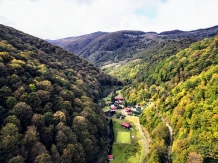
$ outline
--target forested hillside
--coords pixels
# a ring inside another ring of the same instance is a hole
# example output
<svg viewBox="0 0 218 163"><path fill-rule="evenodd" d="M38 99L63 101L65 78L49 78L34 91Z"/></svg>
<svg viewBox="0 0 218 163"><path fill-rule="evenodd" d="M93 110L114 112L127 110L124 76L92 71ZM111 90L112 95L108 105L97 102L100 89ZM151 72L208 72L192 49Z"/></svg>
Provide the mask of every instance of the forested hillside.
<svg viewBox="0 0 218 163"><path fill-rule="evenodd" d="M144 65L140 64L135 69L135 75L129 77L131 78L131 82L130 86L126 86L123 91L124 96L127 98L127 103L142 103L146 104L149 100L151 104L149 108L144 111L140 118L141 122L151 134L153 140L150 146L150 151L146 156L145 161L150 163L157 162L166 162L168 155L168 149L170 137L168 129L165 123L168 122L173 130L173 141L171 155L172 163L193 162L195 161L209 163L218 162L218 156L217 152L218 148L217 140L218 128L218 111L217 109L218 105L217 101L218 97L218 35L216 37L204 40L193 44L189 47L172 56L167 58L152 65L148 68L146 62Z"/></svg>
<svg viewBox="0 0 218 163"><path fill-rule="evenodd" d="M106 146L107 134L107 124L98 102L104 95L105 91L112 86L117 85L122 85L122 82L105 74L94 66L86 61L64 50L45 41L16 30L12 28L0 25L0 125L0 163L29 162L38 162L42 163L57 162L75 162L79 163L86 162L91 163L96 161L103 148Z"/></svg>
<svg viewBox="0 0 218 163"><path fill-rule="evenodd" d="M104 35L108 33L105 32L97 32L93 33L85 35L74 37L65 38L56 40L46 40L49 42L63 48L64 49L65 49L75 54L79 54L82 49L88 45L90 43L96 39L100 38L99 37Z"/></svg>
<svg viewBox="0 0 218 163"><path fill-rule="evenodd" d="M192 43L205 38L209 38L215 36L218 32L218 26L214 26L214 27L189 31L184 31L176 30L161 32L162 33L150 32L136 31L126 30L114 32L98 32L81 36L75 37L65 38L57 40L48 40L53 44L57 45L84 58L88 60L92 63L99 67L108 66L112 66L115 64L119 65L128 61L131 62L132 58L140 58L142 57L140 53L151 53L155 54L158 50L160 48L168 46L171 44L172 48L168 51L174 51L175 54L179 48L186 48Z"/></svg>

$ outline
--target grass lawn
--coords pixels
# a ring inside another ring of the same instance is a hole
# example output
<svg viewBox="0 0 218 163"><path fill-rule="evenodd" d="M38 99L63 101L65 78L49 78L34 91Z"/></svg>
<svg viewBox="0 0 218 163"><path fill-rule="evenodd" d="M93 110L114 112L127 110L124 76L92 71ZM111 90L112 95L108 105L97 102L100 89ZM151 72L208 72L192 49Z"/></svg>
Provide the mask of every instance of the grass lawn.
<svg viewBox="0 0 218 163"><path fill-rule="evenodd" d="M107 111L110 110L110 106L108 105L111 101L111 94L108 95L108 96L102 99L105 103L106 104L102 109L103 111Z"/></svg>
<svg viewBox="0 0 218 163"><path fill-rule="evenodd" d="M112 120L113 120L113 125L115 137L118 141L118 137L122 136L121 140L123 138L122 134L124 133L124 137L128 137L130 138L131 142L131 144L127 144L117 143L113 144L112 151L113 156L114 154L114 160L110 161L112 163L136 163L140 162L141 156L141 151L143 150L143 146L141 146L141 139L140 134L138 130L138 128L135 124L135 119L133 118L132 117L129 121L128 118L124 119L118 119L114 117ZM124 128L121 125L122 122L126 122L131 124L133 129L131 130ZM127 135L127 133L129 133L128 136ZM131 138L130 136L131 134Z"/></svg>
<svg viewBox="0 0 218 163"><path fill-rule="evenodd" d="M107 105L101 109L103 110L101 111L106 111L110 110L110 106L107 106Z"/></svg>
<svg viewBox="0 0 218 163"><path fill-rule="evenodd" d="M118 131L117 135L117 139L116 143L117 143L131 144L131 136L130 131L119 131L118 129L117 133Z"/></svg>

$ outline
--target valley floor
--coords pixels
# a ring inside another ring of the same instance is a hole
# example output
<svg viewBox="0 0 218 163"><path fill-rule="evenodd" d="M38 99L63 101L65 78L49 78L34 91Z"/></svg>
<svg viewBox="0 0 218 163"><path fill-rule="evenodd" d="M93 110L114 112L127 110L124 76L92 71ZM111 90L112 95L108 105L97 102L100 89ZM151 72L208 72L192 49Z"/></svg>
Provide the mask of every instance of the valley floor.
<svg viewBox="0 0 218 163"><path fill-rule="evenodd" d="M139 121L139 117L135 116L130 116L126 115L125 119L121 119L114 117L116 116L111 117L111 118L113 122L113 128L115 136L115 138L112 149L112 154L114 157L115 158L109 162L113 163L143 163L144 158L146 153L148 150L149 146L149 142L146 136L145 137L144 129L143 131ZM130 144L117 144L116 142L117 132L118 130L129 131L131 132L131 139L132 143ZM121 126L122 121L123 122L126 122L131 124L132 128L130 129L126 129ZM122 109L117 112L123 112L124 109Z"/></svg>
<svg viewBox="0 0 218 163"><path fill-rule="evenodd" d="M126 119L127 121L132 122L136 127L137 125L137 128L140 133L140 135L141 139L138 140L139 144L144 147L142 147L141 156L139 162L139 163L143 163L143 158L144 160L145 155L149 148L149 142L146 136L145 135L144 131L142 130L142 126L140 125L139 118L135 116L127 116Z"/></svg>
<svg viewBox="0 0 218 163"><path fill-rule="evenodd" d="M149 142L151 141L150 138L149 133L144 130L143 126L140 125L139 118L138 116L131 116L126 114L125 109L117 109L116 113L120 113L126 117L123 119L118 118L117 119L116 114L110 114L110 106L107 105L101 109L108 114L108 112L110 116L113 115L112 117L108 117L113 121L114 141L112 148L113 161L112 159L109 163L143 163L144 158L149 148ZM117 143L117 135L118 131L127 131L131 132L131 144L127 144ZM131 129L126 129L121 126L122 122L128 123L132 125ZM110 103L111 99L111 95L107 95L109 96L103 99L106 103L106 104ZM118 92L119 96L123 97L122 96L119 90Z"/></svg>

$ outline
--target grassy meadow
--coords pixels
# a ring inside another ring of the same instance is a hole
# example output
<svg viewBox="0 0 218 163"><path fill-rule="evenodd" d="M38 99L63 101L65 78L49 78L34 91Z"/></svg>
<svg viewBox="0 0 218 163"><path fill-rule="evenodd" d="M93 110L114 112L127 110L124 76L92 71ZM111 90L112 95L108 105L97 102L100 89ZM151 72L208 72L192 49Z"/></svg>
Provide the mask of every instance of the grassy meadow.
<svg viewBox="0 0 218 163"><path fill-rule="evenodd" d="M110 161L112 163L137 163L141 162L142 158L142 157L144 154L144 144L142 141L143 138L142 137L138 129L138 124L137 126L138 120L137 122L138 117L134 117L128 116L124 119L122 119L112 118L113 121L114 135L117 140L118 141L122 139L126 140L128 136L130 138L131 142L131 144L126 144L114 142L112 149L112 153L114 157L114 160ZM122 122L126 122L131 124L132 125L132 129L127 129L122 127L121 124ZM131 138L130 136L131 134Z"/></svg>
<svg viewBox="0 0 218 163"><path fill-rule="evenodd" d="M127 144L131 144L131 136L130 131L120 131L118 130L116 143Z"/></svg>

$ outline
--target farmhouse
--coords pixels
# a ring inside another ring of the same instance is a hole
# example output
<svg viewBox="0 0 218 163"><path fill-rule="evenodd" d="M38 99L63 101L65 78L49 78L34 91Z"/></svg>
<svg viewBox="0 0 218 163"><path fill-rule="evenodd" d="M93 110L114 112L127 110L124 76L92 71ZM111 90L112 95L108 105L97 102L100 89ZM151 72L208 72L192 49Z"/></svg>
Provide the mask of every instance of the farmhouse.
<svg viewBox="0 0 218 163"><path fill-rule="evenodd" d="M131 112L132 110L133 109L126 107L128 108L125 108L126 113L127 112Z"/></svg>
<svg viewBox="0 0 218 163"><path fill-rule="evenodd" d="M110 106L111 112L116 112L117 106L113 105Z"/></svg>
<svg viewBox="0 0 218 163"><path fill-rule="evenodd" d="M118 105L123 103L124 98L118 96L114 98L116 104L118 104Z"/></svg>
<svg viewBox="0 0 218 163"><path fill-rule="evenodd" d="M113 155L107 155L108 160L113 160Z"/></svg>
<svg viewBox="0 0 218 163"><path fill-rule="evenodd" d="M136 107L140 107L140 104L136 104Z"/></svg>
<svg viewBox="0 0 218 163"><path fill-rule="evenodd" d="M123 101L124 99L124 98L117 96L119 97L115 97L115 100L118 101Z"/></svg>
<svg viewBox="0 0 218 163"><path fill-rule="evenodd" d="M128 123L123 122L121 125L122 127L127 128L131 128L131 125Z"/></svg>

